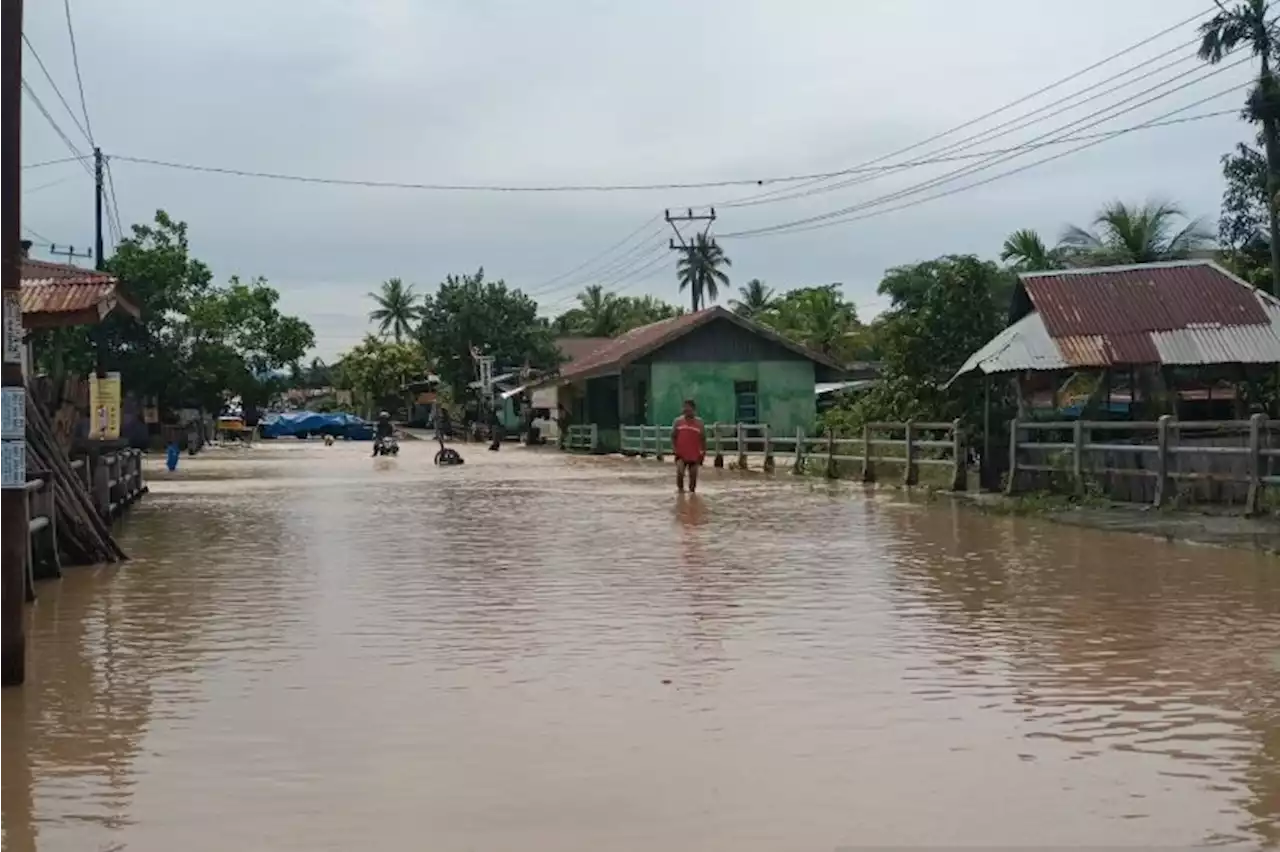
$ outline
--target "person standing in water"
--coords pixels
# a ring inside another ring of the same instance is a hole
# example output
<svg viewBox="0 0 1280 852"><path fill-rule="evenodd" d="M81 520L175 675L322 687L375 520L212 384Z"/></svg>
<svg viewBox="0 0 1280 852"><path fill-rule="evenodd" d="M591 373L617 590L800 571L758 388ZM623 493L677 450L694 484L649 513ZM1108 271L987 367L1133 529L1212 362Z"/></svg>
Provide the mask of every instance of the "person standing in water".
<svg viewBox="0 0 1280 852"><path fill-rule="evenodd" d="M672 427L672 447L676 462L677 480L678 491L684 492L686 472L688 476L690 493L697 492L698 472L706 453L706 441L703 421L696 414L696 403L691 399L686 399L683 404L682 415L675 420Z"/></svg>

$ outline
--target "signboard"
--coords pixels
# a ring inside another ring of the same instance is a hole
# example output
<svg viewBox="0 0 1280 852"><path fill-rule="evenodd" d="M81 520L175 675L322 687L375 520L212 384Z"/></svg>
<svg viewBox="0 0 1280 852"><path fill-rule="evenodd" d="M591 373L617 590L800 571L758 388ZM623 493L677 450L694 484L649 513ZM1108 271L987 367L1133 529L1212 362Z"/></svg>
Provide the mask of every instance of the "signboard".
<svg viewBox="0 0 1280 852"><path fill-rule="evenodd" d="M26 448L25 441L2 440L0 444L0 486L4 489L25 489L26 483Z"/></svg>
<svg viewBox="0 0 1280 852"><path fill-rule="evenodd" d="M421 392L416 397L415 404L422 405L430 405L435 403L437 396L435 392Z"/></svg>
<svg viewBox="0 0 1280 852"><path fill-rule="evenodd" d="M2 308L3 318L3 362L7 364L22 364L23 336L20 295L20 291L4 291L3 296Z"/></svg>
<svg viewBox="0 0 1280 852"><path fill-rule="evenodd" d="M0 438L7 439L25 439L25 403L26 397L24 387L8 387L3 389L0 399Z"/></svg>
<svg viewBox="0 0 1280 852"><path fill-rule="evenodd" d="M121 420L121 391L120 374L112 371L101 378L94 374L89 377L90 403L89 407L91 418L89 433L90 439L105 440L114 440L120 438Z"/></svg>

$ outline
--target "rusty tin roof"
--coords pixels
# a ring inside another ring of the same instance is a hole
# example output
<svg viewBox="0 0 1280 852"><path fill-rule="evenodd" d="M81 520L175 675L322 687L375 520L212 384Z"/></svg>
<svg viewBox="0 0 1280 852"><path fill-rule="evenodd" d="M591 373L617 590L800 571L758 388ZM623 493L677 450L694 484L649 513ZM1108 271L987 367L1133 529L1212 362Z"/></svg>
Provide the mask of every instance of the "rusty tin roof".
<svg viewBox="0 0 1280 852"><path fill-rule="evenodd" d="M1135 365L1203 365L1223 363L1280 363L1280 301L1239 279L1210 260L1173 262L1023 274L1020 283L1033 309L969 358L957 375L976 369L988 373Z"/></svg>
<svg viewBox="0 0 1280 852"><path fill-rule="evenodd" d="M111 275L70 265L25 258L21 268L21 306L25 324L30 326L72 324L96 322L118 307L136 317L140 310L122 293L118 280Z"/></svg>

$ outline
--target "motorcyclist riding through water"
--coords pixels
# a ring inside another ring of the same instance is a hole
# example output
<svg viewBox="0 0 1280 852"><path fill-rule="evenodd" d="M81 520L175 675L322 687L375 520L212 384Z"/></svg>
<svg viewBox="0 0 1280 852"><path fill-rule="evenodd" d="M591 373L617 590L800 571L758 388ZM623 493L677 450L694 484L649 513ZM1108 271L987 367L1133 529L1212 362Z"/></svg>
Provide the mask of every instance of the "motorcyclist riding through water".
<svg viewBox="0 0 1280 852"><path fill-rule="evenodd" d="M373 455L377 456L379 447L384 440L391 438L394 434L394 429L389 412L384 410L379 413L375 428L375 443Z"/></svg>

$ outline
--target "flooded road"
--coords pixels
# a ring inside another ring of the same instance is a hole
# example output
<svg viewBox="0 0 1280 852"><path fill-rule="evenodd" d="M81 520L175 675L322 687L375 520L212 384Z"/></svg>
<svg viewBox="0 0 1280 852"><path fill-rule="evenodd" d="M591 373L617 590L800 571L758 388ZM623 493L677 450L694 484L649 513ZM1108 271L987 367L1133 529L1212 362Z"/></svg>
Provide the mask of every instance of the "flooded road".
<svg viewBox="0 0 1280 852"><path fill-rule="evenodd" d="M781 476L776 480L709 471L697 498L676 498L670 466L469 447L464 468L434 469L431 443L406 443L395 461L369 459L369 446L289 443L183 459L177 475L151 471L152 492L125 521L121 539L135 559L122 567L71 570L62 584L45 584L32 615L28 686L3 693L3 825L5 850L613 850L828 850L849 845L1275 845L1280 843L1280 562L1260 554L1185 546L1011 518Z"/></svg>

